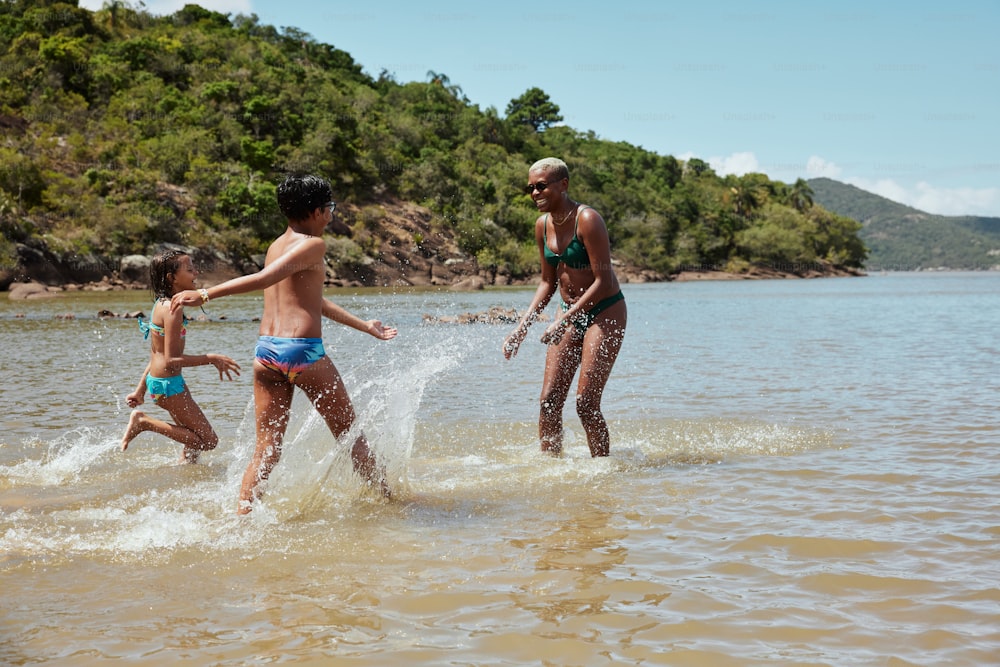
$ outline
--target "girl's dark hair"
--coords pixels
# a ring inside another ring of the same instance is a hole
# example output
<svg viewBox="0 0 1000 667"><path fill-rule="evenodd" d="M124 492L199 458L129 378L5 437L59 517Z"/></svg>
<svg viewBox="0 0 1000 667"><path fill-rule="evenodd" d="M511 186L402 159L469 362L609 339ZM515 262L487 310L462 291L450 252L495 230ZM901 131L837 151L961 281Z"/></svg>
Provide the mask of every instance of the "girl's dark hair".
<svg viewBox="0 0 1000 667"><path fill-rule="evenodd" d="M169 274L176 273L179 267L180 259L188 254L180 250L168 249L159 253L152 258L150 265L150 286L155 299L169 299L172 295L173 286L168 278Z"/></svg>
<svg viewBox="0 0 1000 667"><path fill-rule="evenodd" d="M316 176L309 175L305 176L289 176L277 187L277 202L282 213L290 220L298 221L307 218L312 211L328 203L332 198L332 188L329 182Z"/></svg>

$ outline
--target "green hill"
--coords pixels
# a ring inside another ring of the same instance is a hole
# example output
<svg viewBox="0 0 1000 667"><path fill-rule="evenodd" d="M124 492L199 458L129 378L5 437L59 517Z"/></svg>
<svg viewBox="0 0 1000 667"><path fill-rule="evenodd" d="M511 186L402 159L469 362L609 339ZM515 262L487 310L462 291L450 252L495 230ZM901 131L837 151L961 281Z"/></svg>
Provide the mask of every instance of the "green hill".
<svg viewBox="0 0 1000 667"><path fill-rule="evenodd" d="M330 180L341 204L337 211L354 229L353 237L330 239L328 261L334 274L377 285L389 263L400 277L418 259L421 274L437 276L457 262L488 275L529 276L540 269L532 230L537 211L522 190L529 164L554 154L569 163L574 198L594 206L607 219L615 261L659 277L698 267L747 272L752 267L861 267L865 257L856 222L815 205L804 180L788 186L761 174L719 177L703 160L684 161L564 126L558 105L537 87L513 98L505 110L478 107L444 73L428 71L426 82L398 83L390 71L371 78L344 50L316 41L300 29L261 25L256 16L219 14L191 4L169 16L151 16L140 3L113 1L96 13L53 0L5 0L0 5L0 286L23 277L26 258L56 270L47 280L79 279L80 268L119 267L122 256L148 253L165 242L197 247L248 271L269 240L284 227L274 196L276 185L288 172L313 172Z"/></svg>
<svg viewBox="0 0 1000 667"><path fill-rule="evenodd" d="M903 205L848 184L825 178L808 180L816 202L831 211L863 223L859 235L870 251L865 267L870 270L910 270L933 269L976 270L1000 268L1000 218L965 216L961 217L934 215Z"/></svg>

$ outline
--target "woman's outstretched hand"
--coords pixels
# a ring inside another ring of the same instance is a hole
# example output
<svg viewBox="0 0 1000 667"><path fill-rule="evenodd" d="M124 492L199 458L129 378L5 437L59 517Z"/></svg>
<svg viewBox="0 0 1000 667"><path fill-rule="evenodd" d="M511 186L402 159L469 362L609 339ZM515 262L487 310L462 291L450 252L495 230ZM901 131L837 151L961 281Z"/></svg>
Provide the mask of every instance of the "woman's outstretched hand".
<svg viewBox="0 0 1000 667"><path fill-rule="evenodd" d="M506 338L503 347L503 352L505 359L510 359L516 355L520 345L526 336L528 327L527 324L521 323L517 329Z"/></svg>
<svg viewBox="0 0 1000 667"><path fill-rule="evenodd" d="M568 318L562 318L557 320L547 327L541 338L541 343L548 345L554 345L559 343L562 339L568 323Z"/></svg>

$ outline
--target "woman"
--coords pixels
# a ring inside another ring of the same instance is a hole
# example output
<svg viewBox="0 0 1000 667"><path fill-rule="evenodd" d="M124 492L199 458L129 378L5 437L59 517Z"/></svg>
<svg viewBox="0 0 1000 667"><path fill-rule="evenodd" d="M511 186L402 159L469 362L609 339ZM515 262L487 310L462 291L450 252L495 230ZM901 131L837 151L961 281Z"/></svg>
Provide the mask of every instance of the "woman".
<svg viewBox="0 0 1000 667"><path fill-rule="evenodd" d="M562 451L562 411L574 376L579 368L576 410L586 433L591 456L608 456L610 440L606 422L601 411L602 393L621 347L626 327L627 309L617 278L612 268L607 228L601 215L591 207L576 202L568 196L569 176L567 166L562 160L550 157L537 161L529 170L526 191L542 214L536 219L535 234L541 260L541 280L529 308L516 329L504 342L504 355L508 360L515 355L530 326L544 310L558 286L563 303L552 323L546 329L541 340L549 345L540 400L539 433L542 452L558 454Z"/></svg>

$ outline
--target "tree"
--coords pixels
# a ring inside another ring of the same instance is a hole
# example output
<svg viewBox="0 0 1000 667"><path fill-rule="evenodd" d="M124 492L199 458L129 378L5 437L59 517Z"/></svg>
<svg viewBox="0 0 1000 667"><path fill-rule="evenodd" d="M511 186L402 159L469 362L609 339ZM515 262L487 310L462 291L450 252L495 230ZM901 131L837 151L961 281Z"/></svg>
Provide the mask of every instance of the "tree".
<svg viewBox="0 0 1000 667"><path fill-rule="evenodd" d="M511 100L506 109L507 120L513 123L529 125L537 132L543 131L552 125L562 121L563 117L559 113L559 107L551 101L548 95L538 87L532 87L519 97Z"/></svg>
<svg viewBox="0 0 1000 667"><path fill-rule="evenodd" d="M733 197L733 209L735 214L745 221L749 221L754 215L756 210L766 204L769 180L764 174L748 173L741 177L733 179L732 177L726 178L730 182L735 184L729 189Z"/></svg>
<svg viewBox="0 0 1000 667"><path fill-rule="evenodd" d="M120 23L120 18L126 4L121 0L111 0L104 3L102 8L95 16L104 15L107 21L107 27L113 34L118 30Z"/></svg>
<svg viewBox="0 0 1000 667"><path fill-rule="evenodd" d="M752 262L758 264L789 265L814 262L816 258L813 241L816 234L816 223L788 206L771 203L764 207L759 218L751 226L738 232L736 236L736 241L741 250L741 254Z"/></svg>
<svg viewBox="0 0 1000 667"><path fill-rule="evenodd" d="M429 69L427 73L428 80L431 84L440 86L449 92L453 96L457 98L462 98L462 90L460 86L451 84L450 79L446 74L438 72Z"/></svg>
<svg viewBox="0 0 1000 667"><path fill-rule="evenodd" d="M803 212L813 206L814 202L814 193L812 189L804 179L800 178L793 185L789 195L790 203L798 212Z"/></svg>
<svg viewBox="0 0 1000 667"><path fill-rule="evenodd" d="M159 243L183 241L243 258L259 252L281 222L273 203L273 186L287 173L308 171L330 179L343 202L360 208L396 199L429 206L434 228L420 235L453 239L466 256L504 266L516 277L539 270L533 232L537 209L522 189L525 166L540 155L561 155L568 161L577 196L603 212L614 252L644 268L667 273L691 265L809 260L862 265L866 250L857 235L861 224L834 216L812 201L811 183L777 184L762 174L719 177L703 159L681 160L570 128L544 90L531 88L500 111L471 104L445 74L431 70L426 81L400 84L387 69L374 78L364 74L348 53L315 41L303 30L260 25L256 16L234 18L190 4L171 17L150 16L136 0L106 0L97 15L74 7L76 0L0 0L0 82L0 128L0 265L17 242L63 252L140 253ZM366 241L345 248L345 256L379 256L379 240L392 238L390 223L373 223ZM923 247L945 246L945 240L929 236Z"/></svg>
<svg viewBox="0 0 1000 667"><path fill-rule="evenodd" d="M713 176L714 172L708 163L698 158L691 158L686 163L686 170L688 170L696 176L700 176L707 173L709 176Z"/></svg>

